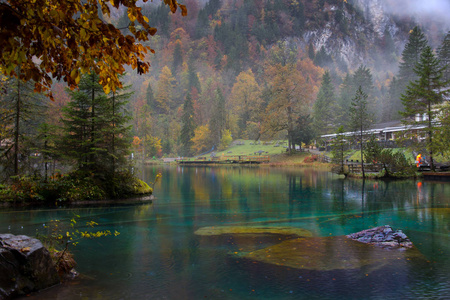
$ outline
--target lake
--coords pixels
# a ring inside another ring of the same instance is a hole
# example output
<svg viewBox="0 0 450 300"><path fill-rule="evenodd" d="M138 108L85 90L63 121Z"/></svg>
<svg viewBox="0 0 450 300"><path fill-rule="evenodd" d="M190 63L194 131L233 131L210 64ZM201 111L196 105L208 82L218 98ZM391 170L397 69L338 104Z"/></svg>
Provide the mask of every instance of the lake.
<svg viewBox="0 0 450 300"><path fill-rule="evenodd" d="M156 197L152 204L76 208L38 209L4 209L0 211L0 232L33 235L37 232L45 232L44 224L55 219L68 221L75 215L81 215L77 225L84 230L89 229L84 224L88 221L98 222L98 230L120 231L120 235L82 241L72 248L81 276L75 280L28 297L27 299L332 299L450 299L450 183L418 180L384 181L345 179L322 170L306 168L149 166L137 173L148 182L152 182L158 172L162 173L161 181L156 183L154 193ZM343 241L340 236L382 225L390 225L408 235L417 248L413 255L404 255L396 250L383 250L371 248L361 251ZM299 242L297 250L307 259L300 263L292 258L292 252L285 252L292 241ZM302 239L288 232L301 229L311 235ZM208 234L198 234L205 229ZM277 232L282 227L285 233Z"/></svg>

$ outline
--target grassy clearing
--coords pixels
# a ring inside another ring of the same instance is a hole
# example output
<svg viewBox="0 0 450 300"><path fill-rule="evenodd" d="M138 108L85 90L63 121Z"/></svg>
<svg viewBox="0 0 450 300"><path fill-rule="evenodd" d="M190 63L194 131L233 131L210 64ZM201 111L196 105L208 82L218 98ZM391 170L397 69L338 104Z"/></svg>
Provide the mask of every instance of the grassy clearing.
<svg viewBox="0 0 450 300"><path fill-rule="evenodd" d="M291 166L306 165L315 166L326 165L315 161L305 162L305 158L311 157L311 154L307 152L299 152L290 155L286 153L287 141L256 142L252 140L235 140L230 147L225 150L214 152L217 157L241 155L253 156L254 155L270 155L270 163L264 165L277 166ZM205 156L209 157L210 154L206 154Z"/></svg>
<svg viewBox="0 0 450 300"><path fill-rule="evenodd" d="M253 155L258 154L258 151L262 151L261 155L272 155L281 154L286 152L287 142L285 141L258 142L251 140L235 140L230 147L225 150L215 152L216 156L239 155Z"/></svg>

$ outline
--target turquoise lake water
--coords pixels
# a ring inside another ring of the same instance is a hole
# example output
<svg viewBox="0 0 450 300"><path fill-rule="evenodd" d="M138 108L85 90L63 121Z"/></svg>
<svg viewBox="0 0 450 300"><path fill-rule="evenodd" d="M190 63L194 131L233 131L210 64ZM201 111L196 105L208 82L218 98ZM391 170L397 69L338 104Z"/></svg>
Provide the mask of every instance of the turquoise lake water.
<svg viewBox="0 0 450 300"><path fill-rule="evenodd" d="M224 167L146 167L139 175L148 182L152 182L157 172L162 172L162 180L155 185L155 199L151 205L45 209L0 209L0 232L33 235L36 231L45 232L44 225L53 219L68 221L76 214L82 217L77 223L83 231L89 229L82 224L88 221L98 222L98 230L120 231L120 235L82 241L72 250L78 263L77 270L82 274L78 279L30 296L25 299L318 299L450 299L450 183L418 180L398 181L345 180L328 172L306 168ZM245 258L246 254L260 250L264 251L294 237L270 234L254 234L203 236L194 233L201 228L225 226L304 228L315 237L332 238L387 224L407 234L420 252L420 258L402 257L390 260L392 250L386 250L386 262L362 263L371 255L352 254L350 250L338 243L328 243L307 255L323 269L298 268ZM342 253L358 264L346 269L326 269Z"/></svg>

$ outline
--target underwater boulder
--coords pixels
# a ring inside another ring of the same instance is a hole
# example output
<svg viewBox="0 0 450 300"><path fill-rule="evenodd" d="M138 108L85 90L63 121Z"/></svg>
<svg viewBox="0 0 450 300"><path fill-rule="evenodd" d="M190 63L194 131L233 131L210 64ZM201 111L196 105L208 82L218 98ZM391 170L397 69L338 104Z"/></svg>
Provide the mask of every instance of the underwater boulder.
<svg viewBox="0 0 450 300"><path fill-rule="evenodd" d="M240 257L265 263L293 268L320 271L359 269L363 267L372 266L379 268L393 261L405 260L409 260L413 258L423 258L423 255L415 248L409 248L404 251L395 251L382 248L372 244L362 243L343 236L335 237L316 237L291 239L269 247L248 253L241 253Z"/></svg>
<svg viewBox="0 0 450 300"><path fill-rule="evenodd" d="M290 227L279 227L257 226L213 226L211 227L205 227L198 229L195 233L196 235L205 236L211 236L224 235L226 234L230 235L245 234L264 234L287 235L291 235L301 237L311 237L312 233L306 229Z"/></svg>

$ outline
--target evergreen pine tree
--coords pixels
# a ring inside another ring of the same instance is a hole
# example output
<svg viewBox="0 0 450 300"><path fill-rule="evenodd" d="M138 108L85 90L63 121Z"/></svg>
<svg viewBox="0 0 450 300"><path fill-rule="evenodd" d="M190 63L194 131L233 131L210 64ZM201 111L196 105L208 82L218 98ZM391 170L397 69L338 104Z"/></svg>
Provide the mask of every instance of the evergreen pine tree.
<svg viewBox="0 0 450 300"><path fill-rule="evenodd" d="M331 144L332 163L336 164L336 167L333 167L333 172L339 174L345 174L344 166L346 154L347 154L347 143L345 139L344 132L344 127L340 125L336 132L336 136Z"/></svg>
<svg viewBox="0 0 450 300"><path fill-rule="evenodd" d="M349 120L350 121L348 112L350 108L351 102L354 95L354 93L352 83L352 79L351 74L347 73L340 87L340 91L338 101L340 121L339 123L345 127L349 124Z"/></svg>
<svg viewBox="0 0 450 300"><path fill-rule="evenodd" d="M225 128L226 117L225 104L225 99L221 89L217 87L215 98L212 115L210 121L210 126L209 126L212 137L211 139L216 148L220 143L222 137L222 133Z"/></svg>
<svg viewBox="0 0 450 300"><path fill-rule="evenodd" d="M420 28L416 26L411 32L407 43L402 53L402 61L399 67L399 75L398 77L404 88L411 81L417 80L417 75L414 71L415 66L419 61L422 52L427 45L428 44L426 39Z"/></svg>
<svg viewBox="0 0 450 300"><path fill-rule="evenodd" d="M104 156L108 150L98 144L101 138L100 132L101 126L105 123L102 119L107 98L103 91L102 87L98 82L98 76L95 74L89 74L81 78L78 90L69 91L71 100L63 110L64 133L60 147L66 158L75 162L78 169L85 171L99 172L100 165L97 158Z"/></svg>
<svg viewBox="0 0 450 300"><path fill-rule="evenodd" d="M352 94L354 95L360 87L362 91L367 97L367 107L369 115L375 116L375 106L374 88L372 75L370 69L365 66L361 65L355 72L352 79Z"/></svg>
<svg viewBox="0 0 450 300"><path fill-rule="evenodd" d="M313 121L314 127L318 134L323 134L330 133L330 130L335 126L334 121L337 116L337 103L336 98L334 92L334 87L332 83L331 78L329 71L326 71L322 78L322 83L316 101L313 106Z"/></svg>
<svg viewBox="0 0 450 300"><path fill-rule="evenodd" d="M117 172L127 166L125 158L129 150L128 133L130 129L126 124L129 120L125 110L127 100L131 95L123 90L112 93L109 98L105 95L102 87L98 82L98 74L88 74L81 78L78 90L70 91L71 100L64 109L63 114L64 131L59 148L64 157L74 162L78 170L89 172L103 179L112 180Z"/></svg>
<svg viewBox="0 0 450 300"><path fill-rule="evenodd" d="M302 115L297 118L297 119L295 123L295 128L292 139L293 147L295 150L295 144L299 145L301 150L302 144L302 143L307 144L314 138L315 134L315 129L318 129L313 127L313 120L310 115Z"/></svg>
<svg viewBox="0 0 450 300"><path fill-rule="evenodd" d="M438 50L438 57L441 63L441 66L447 68L445 69L444 70L444 75L443 80L445 81L449 81L450 79L450 30L445 37L441 45Z"/></svg>
<svg viewBox="0 0 450 300"><path fill-rule="evenodd" d="M395 61L396 53L395 44L393 39L388 29L386 28L383 35L384 49L383 48L384 54L388 63L392 63Z"/></svg>
<svg viewBox="0 0 450 300"><path fill-rule="evenodd" d="M193 136L194 138L196 125L195 123L194 116L195 112L194 111L193 102L190 94L188 93L185 101L183 106L182 125L180 140L182 145L182 155L187 156L191 156L191 149L193 144L192 140Z"/></svg>
<svg viewBox="0 0 450 300"><path fill-rule="evenodd" d="M201 95L201 88L200 81L198 76L193 62L192 59L191 59L188 65L188 92L190 93L192 90L192 88L196 88L199 95L200 93Z"/></svg>
<svg viewBox="0 0 450 300"><path fill-rule="evenodd" d="M399 93L400 95L401 93L398 79L394 76L390 84L386 102L383 108L382 121L385 122L397 120L401 119L400 113L403 109L403 106L401 102L397 101Z"/></svg>
<svg viewBox="0 0 450 300"><path fill-rule="evenodd" d="M150 110L154 110L155 108L155 99L152 87L150 83L149 83L147 87L146 94L146 102Z"/></svg>
<svg viewBox="0 0 450 300"><path fill-rule="evenodd" d="M180 67L182 66L183 62L183 55L181 45L181 43L178 39L175 43L175 49L174 47L173 57L172 74L175 75L177 74Z"/></svg>
<svg viewBox="0 0 450 300"><path fill-rule="evenodd" d="M352 81L353 93L354 95L358 89L361 88L363 92L367 95L368 99L368 101L372 100L373 96L373 92L374 88L372 75L370 69L365 66L362 65L358 67L358 68L353 75Z"/></svg>
<svg viewBox="0 0 450 300"><path fill-rule="evenodd" d="M368 130L372 122L372 117L370 113L369 113L367 97L368 99L368 95L363 91L361 85L356 92L355 96L352 101L350 109L350 127L355 133L354 138L356 142L359 146L361 153L361 163L362 175L365 179L364 160L364 141L367 129Z"/></svg>
<svg viewBox="0 0 450 300"><path fill-rule="evenodd" d="M114 177L116 172L124 170L128 167L128 161L126 157L129 155L130 142L130 133L131 127L127 124L132 118L126 109L129 99L133 93L128 91L129 87L127 86L122 89L112 92L106 104L105 116L104 118L107 122L103 128L102 132L108 153L107 159L104 163L109 166L111 176Z"/></svg>
<svg viewBox="0 0 450 300"><path fill-rule="evenodd" d="M395 85L391 86L391 90L389 91L391 106L395 111L399 113L402 109L402 104L401 97L410 81L413 81L417 79L417 75L414 71L415 65L419 62L420 56L423 50L427 45L428 42L419 27L416 26L410 33L408 41L402 53L402 61L399 67L398 81Z"/></svg>
<svg viewBox="0 0 450 300"><path fill-rule="evenodd" d="M30 149L34 147L35 137L40 120L39 116L42 114L44 107L44 100L42 96L34 92L34 88L31 82L23 82L22 80L14 78L10 78L3 82L3 91L0 95L0 106L1 110L0 119L3 130L1 140L6 143L6 147L0 150L0 162L3 167L2 173L5 179L12 175L18 175L26 169L26 164Z"/></svg>
<svg viewBox="0 0 450 300"><path fill-rule="evenodd" d="M404 106L404 111L401 116L405 116L404 123L408 125L424 126L423 129L417 129L417 131L424 133L426 137L424 141L426 150L427 150L431 169L435 170L434 157L438 146L434 138L434 134L437 125L436 122L439 111L435 106L443 101L443 96L449 93L447 87L449 82L443 81L444 69L440 65L439 59L436 58L431 47L426 46L414 70L418 79L411 81L401 99Z"/></svg>
<svg viewBox="0 0 450 300"><path fill-rule="evenodd" d="M315 52L314 47L312 43L313 42L310 42L308 48L308 56L313 62L315 58Z"/></svg>
<svg viewBox="0 0 450 300"><path fill-rule="evenodd" d="M324 46L322 46L319 51L315 54L314 63L315 65L319 66L324 67L332 63L332 57L329 55L327 53Z"/></svg>

